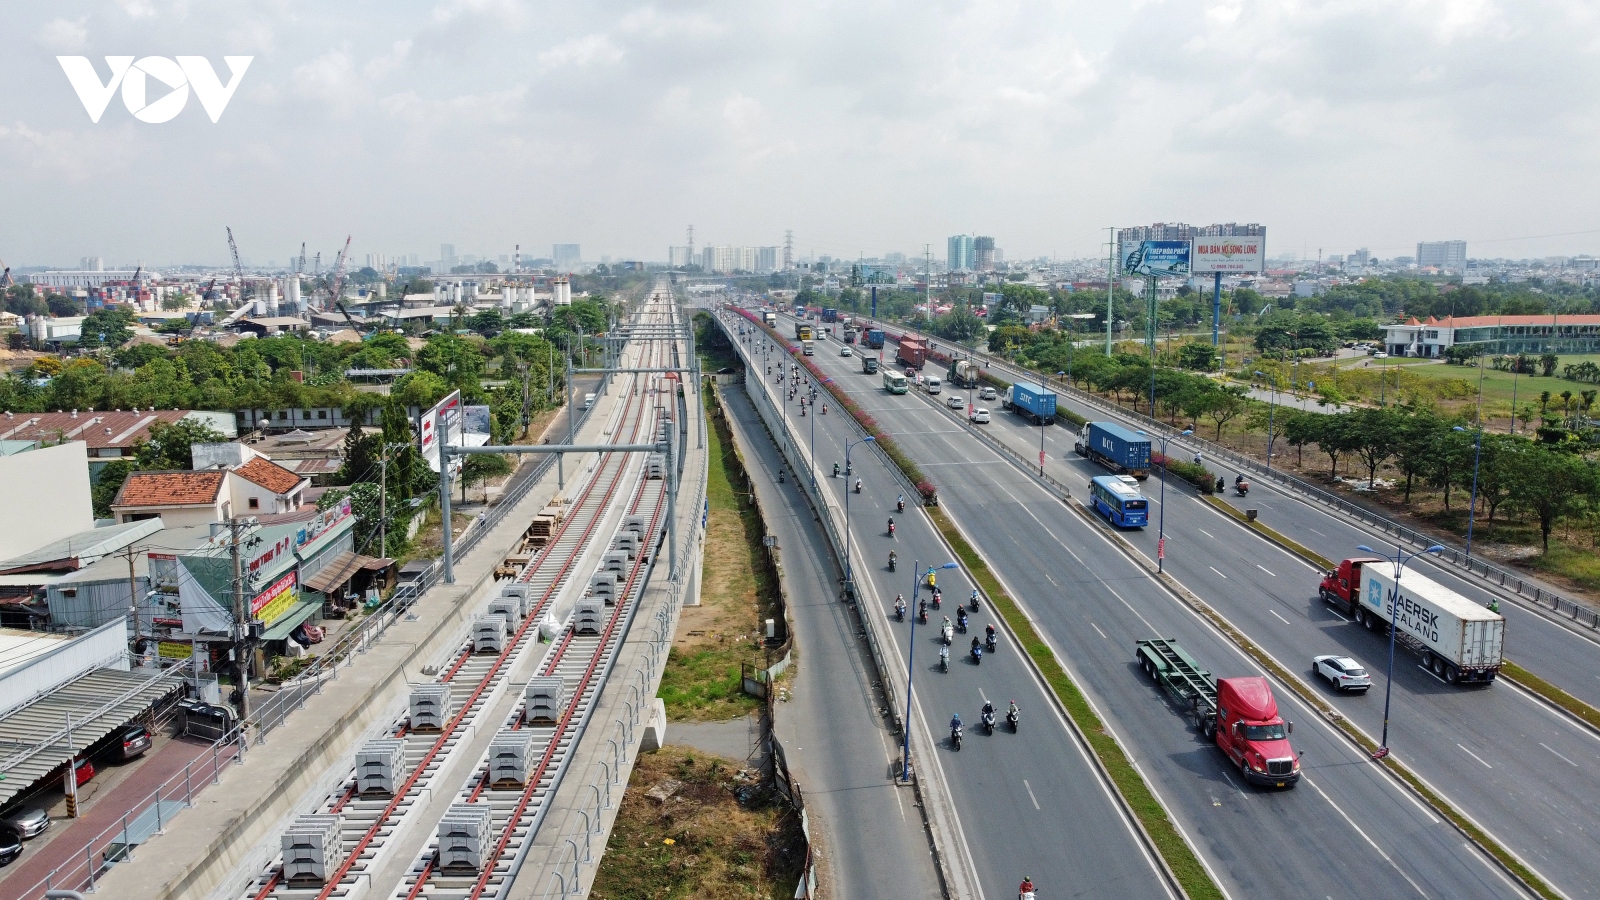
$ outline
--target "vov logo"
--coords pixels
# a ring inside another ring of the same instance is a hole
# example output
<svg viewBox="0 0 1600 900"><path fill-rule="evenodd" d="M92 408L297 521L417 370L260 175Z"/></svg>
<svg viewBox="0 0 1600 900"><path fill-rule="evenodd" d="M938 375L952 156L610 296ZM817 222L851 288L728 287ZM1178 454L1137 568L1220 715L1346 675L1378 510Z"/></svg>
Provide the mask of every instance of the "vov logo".
<svg viewBox="0 0 1600 900"><path fill-rule="evenodd" d="M158 57L108 56L104 58L110 72L110 79L103 83L89 59L82 56L57 56L59 62L93 123L98 123L113 95L120 86L124 105L139 121L155 124L169 122L184 109L192 88L213 123L218 122L253 59L249 56L224 56L230 72L230 81L223 86L208 59L198 56ZM168 91L152 101L149 96L164 86ZM151 91L150 81L159 83L155 91Z"/></svg>

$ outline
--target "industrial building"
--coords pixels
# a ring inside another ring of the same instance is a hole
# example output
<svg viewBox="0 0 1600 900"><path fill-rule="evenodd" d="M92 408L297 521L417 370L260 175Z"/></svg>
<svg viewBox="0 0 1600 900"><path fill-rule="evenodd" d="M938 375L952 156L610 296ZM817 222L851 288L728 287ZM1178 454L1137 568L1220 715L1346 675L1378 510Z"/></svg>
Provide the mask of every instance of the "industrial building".
<svg viewBox="0 0 1600 900"><path fill-rule="evenodd" d="M1412 317L1403 323L1384 326L1386 351L1394 356L1439 358L1451 347L1461 345L1476 347L1484 355L1600 353L1600 315L1541 315L1537 316L1489 316L1430 318L1424 322Z"/></svg>

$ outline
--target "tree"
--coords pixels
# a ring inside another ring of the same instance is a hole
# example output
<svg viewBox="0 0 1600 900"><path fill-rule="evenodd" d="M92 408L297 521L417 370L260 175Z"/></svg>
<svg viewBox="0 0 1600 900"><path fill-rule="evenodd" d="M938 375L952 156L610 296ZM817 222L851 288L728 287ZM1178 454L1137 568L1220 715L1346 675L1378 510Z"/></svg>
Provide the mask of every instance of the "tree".
<svg viewBox="0 0 1600 900"><path fill-rule="evenodd" d="M1330 457L1330 478L1337 476L1337 465L1339 456L1356 448L1356 438L1352 433L1352 424L1346 415L1313 414L1319 416L1316 427L1316 442L1321 450Z"/></svg>
<svg viewBox="0 0 1600 900"><path fill-rule="evenodd" d="M84 346L119 346L127 341L132 335L130 328L135 319L134 312L124 307L117 306L98 309L86 316L80 328L80 344Z"/></svg>
<svg viewBox="0 0 1600 900"><path fill-rule="evenodd" d="M1543 377L1552 377L1553 374L1559 363L1559 359L1557 355L1553 353L1545 353L1540 356L1538 360L1542 370Z"/></svg>
<svg viewBox="0 0 1600 900"><path fill-rule="evenodd" d="M1398 416L1394 411L1387 409L1364 408L1344 415L1346 421L1344 430L1348 448L1357 454L1367 466L1369 474L1369 489L1375 485L1375 472L1393 453L1393 446L1399 430Z"/></svg>
<svg viewBox="0 0 1600 900"><path fill-rule="evenodd" d="M1286 409L1280 415L1277 428L1287 442L1297 450L1297 466L1303 466L1303 449L1306 444L1316 442L1323 424L1320 420L1324 418L1323 414L1291 409Z"/></svg>
<svg viewBox="0 0 1600 900"><path fill-rule="evenodd" d="M1470 473L1472 463L1473 443L1471 437L1464 433L1448 429L1442 429L1435 432L1432 439L1426 476L1429 485L1443 490L1444 510L1449 513L1452 488L1460 482L1463 470Z"/></svg>
<svg viewBox="0 0 1600 900"><path fill-rule="evenodd" d="M1244 388L1229 386L1210 392L1206 414L1214 422L1216 431L1216 440L1220 441L1224 425L1248 409Z"/></svg>
<svg viewBox="0 0 1600 900"><path fill-rule="evenodd" d="M108 519L113 517L111 505L129 475L136 467L135 459L123 458L114 460L102 466L92 486L93 515L98 519Z"/></svg>
<svg viewBox="0 0 1600 900"><path fill-rule="evenodd" d="M361 424L365 412L353 417L343 447L343 461L337 476L339 482L348 485L363 481L374 481L379 474L379 458L383 451L381 435L367 434Z"/></svg>
<svg viewBox="0 0 1600 900"><path fill-rule="evenodd" d="M1215 369L1217 357L1216 349L1209 344L1198 342L1193 342L1182 346L1179 350L1180 365L1184 368L1204 372L1209 372Z"/></svg>
<svg viewBox="0 0 1600 900"><path fill-rule="evenodd" d="M504 456L497 454L473 454L468 456L462 468L463 495L472 482L485 483L489 478L507 475L512 472L512 465Z"/></svg>
<svg viewBox="0 0 1600 900"><path fill-rule="evenodd" d="M135 446L135 459L139 470L193 470L192 444L201 443L221 443L227 440L226 436L212 428L202 420L186 418L172 423L162 421L154 423L150 426L148 439Z"/></svg>
<svg viewBox="0 0 1600 900"><path fill-rule="evenodd" d="M1515 479L1511 495L1514 502L1532 512L1538 518L1544 553L1549 551L1549 536L1556 520L1567 513L1594 485L1593 469L1579 457L1535 444L1520 456L1520 477Z"/></svg>
<svg viewBox="0 0 1600 900"><path fill-rule="evenodd" d="M1422 411L1398 418L1394 444L1394 455L1396 467L1405 478L1404 487L1404 501L1409 504L1414 481L1419 476L1425 477L1432 463L1430 458L1433 451L1434 438L1445 427L1432 412Z"/></svg>
<svg viewBox="0 0 1600 900"><path fill-rule="evenodd" d="M1488 526L1491 530L1496 512L1500 505L1510 498L1518 480L1522 475L1523 453L1532 446L1527 440L1506 435L1484 434L1473 436L1482 441L1480 457L1477 461L1477 494L1488 510Z"/></svg>

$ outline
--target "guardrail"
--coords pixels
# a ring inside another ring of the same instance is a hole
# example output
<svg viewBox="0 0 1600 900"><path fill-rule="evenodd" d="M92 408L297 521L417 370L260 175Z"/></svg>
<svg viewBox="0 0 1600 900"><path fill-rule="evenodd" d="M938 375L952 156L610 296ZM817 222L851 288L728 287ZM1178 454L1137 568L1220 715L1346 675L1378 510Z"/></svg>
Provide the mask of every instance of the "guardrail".
<svg viewBox="0 0 1600 900"><path fill-rule="evenodd" d="M1562 595L1478 556L1468 557L1464 549L1446 544L1437 537L1409 527L1248 456L1193 434L1179 442L1200 448L1202 452L1332 510L1411 547L1424 548L1440 544L1446 548L1434 557L1487 583L1591 629L1600 630L1600 609ZM1040 381L1046 386L1115 417L1137 423L1142 427L1171 439L1178 437L1180 430L1138 412L1127 409L1060 380L1023 369L1006 360L974 350L970 355L995 369ZM898 326L911 334L928 337L915 329Z"/></svg>

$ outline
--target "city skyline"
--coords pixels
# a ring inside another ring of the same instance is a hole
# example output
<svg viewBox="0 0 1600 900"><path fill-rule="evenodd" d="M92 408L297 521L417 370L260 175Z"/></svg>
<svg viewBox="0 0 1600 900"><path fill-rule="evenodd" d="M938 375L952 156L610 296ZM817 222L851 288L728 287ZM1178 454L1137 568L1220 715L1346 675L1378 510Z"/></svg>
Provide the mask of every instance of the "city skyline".
<svg viewBox="0 0 1600 900"><path fill-rule="evenodd" d="M1315 11L1225 3L1206 9L1150 4L1131 10L1033 4L922 16L909 4L875 6L846 28L796 9L773 14L725 3L592 9L506 0L400 5L382 17L299 3L252 9L96 0L13 11L17 51L0 60L0 165L23 176L0 187L10 217L0 229L0 257L12 264L68 265L87 254L121 262L225 264L224 226L232 226L248 259L285 259L304 242L330 257L350 234L353 254L429 253L442 239L491 255L576 242L593 258L658 259L690 220L719 245L778 246L793 228L797 255L910 253L981 224L1013 258L1098 256L1109 228L1154 221L1259 221L1274 229L1273 253L1299 248L1305 258L1367 246L1380 259L1413 254L1419 241L1466 239L1478 256L1520 258L1593 252L1600 241L1585 214L1600 197L1584 154L1599 67L1581 52L1600 24L1556 4L1519 7L1515 20L1498 4L1348 2ZM93 124L55 57L83 55L106 77L105 56L202 54L222 73L224 54L254 57L224 113L214 125L196 101L166 124L140 123L115 98ZM1437 174L1469 190L1438 191ZM1544 89L1558 71L1565 90Z"/></svg>

